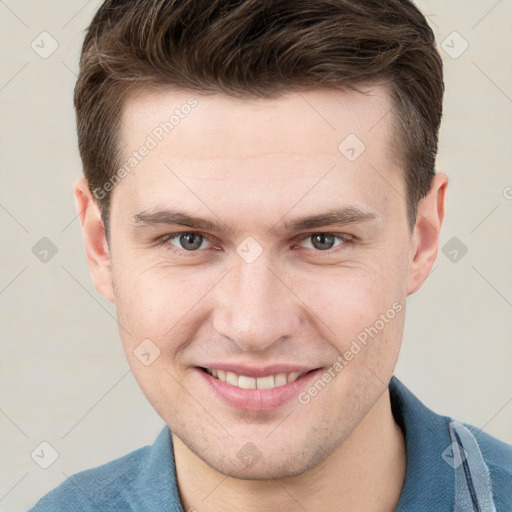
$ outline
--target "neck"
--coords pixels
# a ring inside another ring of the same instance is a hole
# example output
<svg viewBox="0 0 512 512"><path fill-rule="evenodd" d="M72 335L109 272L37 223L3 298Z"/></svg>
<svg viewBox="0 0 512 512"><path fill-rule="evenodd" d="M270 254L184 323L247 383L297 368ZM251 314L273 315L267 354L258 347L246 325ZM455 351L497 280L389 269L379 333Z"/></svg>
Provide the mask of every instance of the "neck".
<svg viewBox="0 0 512 512"><path fill-rule="evenodd" d="M297 476L277 480L244 480L228 477L216 471L194 454L173 433L173 439L179 490L184 511L218 512L227 510L254 511L262 512L278 510L284 512L303 510L323 512L327 509L344 510L364 510L368 512L393 512L399 500L405 477L406 467L406 451L403 433L392 416L389 392L387 388L375 405L342 445L313 469Z"/></svg>

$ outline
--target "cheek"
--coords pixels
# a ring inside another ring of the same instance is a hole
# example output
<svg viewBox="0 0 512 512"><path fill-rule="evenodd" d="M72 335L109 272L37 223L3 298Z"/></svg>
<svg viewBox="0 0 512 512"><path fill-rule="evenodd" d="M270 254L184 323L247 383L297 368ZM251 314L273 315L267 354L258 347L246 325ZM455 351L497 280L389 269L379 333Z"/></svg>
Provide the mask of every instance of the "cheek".
<svg viewBox="0 0 512 512"><path fill-rule="evenodd" d="M146 258L119 258L113 262L113 278L115 285L117 307L121 311L136 313L136 317L144 318L148 317L157 318L162 314L170 320L172 316L178 315L180 306L198 292L196 280L185 272L168 267L164 268L152 262ZM135 317L129 320L134 321Z"/></svg>
<svg viewBox="0 0 512 512"><path fill-rule="evenodd" d="M116 304L120 335L128 363L139 386L156 411L163 417L170 407L168 397L179 396L182 390L179 384L183 378L181 366L172 364L181 348L194 336L194 322L197 322L197 306L203 296L208 283L203 277L188 275L180 270L160 267L141 263L134 264L130 261L119 258L113 266L113 275L116 292ZM181 402L173 402L172 409L179 411L182 406Z"/></svg>
<svg viewBox="0 0 512 512"><path fill-rule="evenodd" d="M206 303L207 293L223 275L217 271L196 268L174 268L158 264L147 263L143 261L139 263L121 259L113 264L113 278L115 286L117 313L122 333L123 343L127 349L147 338L152 339L163 351L172 351L179 344L177 338L186 339L190 330L190 321L196 318ZM169 343L169 339L177 342Z"/></svg>
<svg viewBox="0 0 512 512"><path fill-rule="evenodd" d="M310 318L322 336L339 355L332 358L333 365L337 357L341 356L340 365L332 369L334 375L344 374L339 386L348 379L354 385L364 373L369 380L377 379L377 384L391 376L400 348L403 330L405 306L406 266L399 259L400 255L396 254L385 262L375 260L366 265L360 264L347 268L330 269L329 273L323 270L324 276L320 279L314 276L296 282L296 291L311 312Z"/></svg>
<svg viewBox="0 0 512 512"><path fill-rule="evenodd" d="M349 268L338 269L327 274L320 279L312 278L304 281L294 289L304 302L318 318L326 327L326 336L330 338L334 336L342 340L355 336L366 327L372 326L382 315L391 310L388 315L394 317L396 312L392 305L396 303L404 304L405 296L405 274L397 264L391 271L367 267Z"/></svg>

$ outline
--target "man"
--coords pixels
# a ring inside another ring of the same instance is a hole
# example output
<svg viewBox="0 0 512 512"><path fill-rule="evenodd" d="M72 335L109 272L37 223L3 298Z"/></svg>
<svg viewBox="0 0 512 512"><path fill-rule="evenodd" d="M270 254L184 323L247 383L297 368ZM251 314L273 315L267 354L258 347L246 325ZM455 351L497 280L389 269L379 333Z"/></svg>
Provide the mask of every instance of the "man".
<svg viewBox="0 0 512 512"><path fill-rule="evenodd" d="M472 427L428 410L393 374L403 334L406 298L421 287L434 264L444 212L447 177L434 171L443 94L442 65L431 31L422 14L407 0L160 1L106 1L97 12L84 41L75 98L79 143L85 176L74 187L92 279L99 293L116 304L120 334L130 367L147 398L166 424L155 443L95 469L75 474L41 500L32 510L316 511L325 510L403 511L499 511L512 509L512 447Z"/></svg>

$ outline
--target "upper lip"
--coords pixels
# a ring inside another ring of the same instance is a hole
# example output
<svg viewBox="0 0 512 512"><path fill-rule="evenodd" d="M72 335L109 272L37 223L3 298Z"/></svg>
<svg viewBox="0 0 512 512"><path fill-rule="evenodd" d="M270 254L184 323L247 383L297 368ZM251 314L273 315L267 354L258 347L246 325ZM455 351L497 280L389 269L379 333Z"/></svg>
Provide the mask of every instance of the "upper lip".
<svg viewBox="0 0 512 512"><path fill-rule="evenodd" d="M207 368L232 372L240 376L240 375L255 378L284 373L286 374L294 372L306 373L317 368L299 364L275 364L264 366L258 366L241 364L225 363L218 362L220 363L206 363L200 366L202 368Z"/></svg>

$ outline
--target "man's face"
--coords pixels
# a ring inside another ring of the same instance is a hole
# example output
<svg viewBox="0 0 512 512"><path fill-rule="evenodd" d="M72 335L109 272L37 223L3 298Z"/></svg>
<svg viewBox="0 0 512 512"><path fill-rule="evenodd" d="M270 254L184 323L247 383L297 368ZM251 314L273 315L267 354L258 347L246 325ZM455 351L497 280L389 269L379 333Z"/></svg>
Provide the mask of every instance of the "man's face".
<svg viewBox="0 0 512 512"><path fill-rule="evenodd" d="M130 98L125 107L122 135L127 162L135 150L141 159L112 192L111 235L112 275L121 336L131 369L149 401L179 439L210 466L225 474L242 478L276 478L294 475L316 466L343 443L383 396L394 369L402 336L412 245L407 219L404 175L392 156L390 100L385 89L375 87L370 95L324 90L288 94L277 99L239 100L220 95L208 96L172 91L146 93ZM178 216L177 212L212 223L198 228ZM179 119L167 133L161 128L177 108ZM327 218L314 223L316 217L339 212L338 222ZM196 100L191 108L182 108L192 95ZM314 219L299 226L296 221Z"/></svg>

